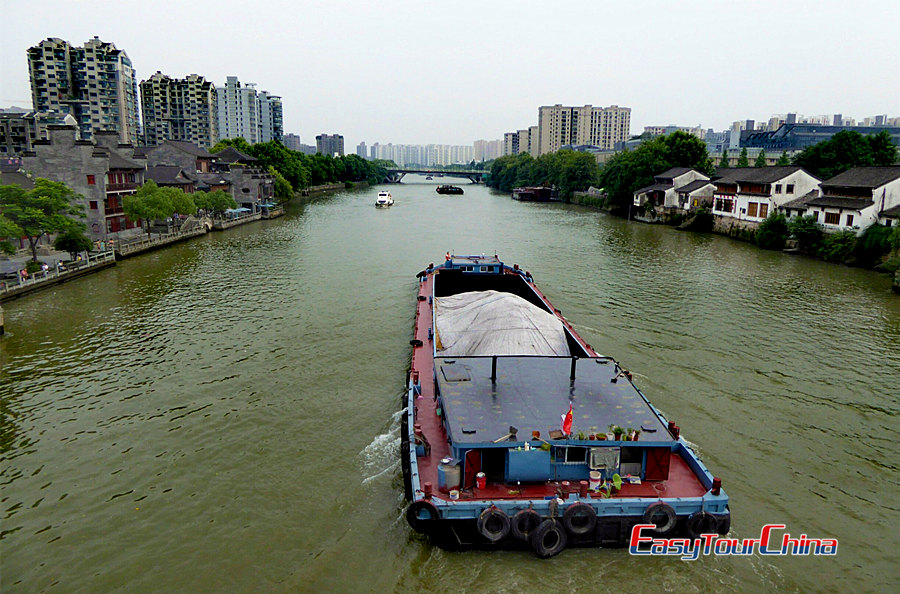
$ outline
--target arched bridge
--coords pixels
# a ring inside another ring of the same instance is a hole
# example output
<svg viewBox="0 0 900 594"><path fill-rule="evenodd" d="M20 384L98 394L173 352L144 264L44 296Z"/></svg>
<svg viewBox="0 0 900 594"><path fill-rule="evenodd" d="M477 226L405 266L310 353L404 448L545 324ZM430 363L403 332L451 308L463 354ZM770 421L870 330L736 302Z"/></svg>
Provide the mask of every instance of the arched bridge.
<svg viewBox="0 0 900 594"><path fill-rule="evenodd" d="M385 183L400 183L405 175L410 174L415 174L430 175L436 177L456 177L469 179L474 184L482 183L484 176L489 172L483 171L452 171L440 170L418 169L388 169Z"/></svg>

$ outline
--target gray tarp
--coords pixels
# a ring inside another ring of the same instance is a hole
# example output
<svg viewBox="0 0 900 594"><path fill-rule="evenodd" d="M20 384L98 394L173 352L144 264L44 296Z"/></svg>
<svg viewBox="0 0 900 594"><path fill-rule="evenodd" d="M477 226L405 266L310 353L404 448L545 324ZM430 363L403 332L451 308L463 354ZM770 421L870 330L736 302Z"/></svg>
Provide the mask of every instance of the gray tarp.
<svg viewBox="0 0 900 594"><path fill-rule="evenodd" d="M546 311L513 294L495 291L464 293L435 299L435 329L439 356L539 355L571 356L561 320Z"/></svg>

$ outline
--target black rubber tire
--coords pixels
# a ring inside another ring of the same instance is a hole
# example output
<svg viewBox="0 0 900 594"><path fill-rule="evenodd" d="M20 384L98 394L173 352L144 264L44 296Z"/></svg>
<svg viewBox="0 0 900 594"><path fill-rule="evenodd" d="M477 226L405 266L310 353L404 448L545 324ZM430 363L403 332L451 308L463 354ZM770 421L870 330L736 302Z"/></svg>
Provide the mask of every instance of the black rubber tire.
<svg viewBox="0 0 900 594"><path fill-rule="evenodd" d="M710 513L704 511L700 511L692 514L688 517L686 525L688 534L691 539L695 539L700 538L702 534L718 534L719 521L717 517Z"/></svg>
<svg viewBox="0 0 900 594"><path fill-rule="evenodd" d="M509 533L510 529L510 519L508 515L500 509L493 507L489 507L482 512L479 517L477 523L478 532L487 540L493 543L498 542L505 538Z"/></svg>
<svg viewBox="0 0 900 594"><path fill-rule="evenodd" d="M512 535L517 539L524 542L528 542L529 536L540 524L543 520L540 515L534 509L524 509L517 512L511 519L510 524Z"/></svg>
<svg viewBox="0 0 900 594"><path fill-rule="evenodd" d="M437 523L440 517L436 507L431 503L425 500L417 500L408 507L406 513L406 517L407 521L412 528L418 532L423 533L429 532Z"/></svg>
<svg viewBox="0 0 900 594"><path fill-rule="evenodd" d="M578 536L589 534L595 529L597 522L597 516L596 512L592 506L581 502L577 502L569 506L564 512L562 521L566 529L570 534Z"/></svg>
<svg viewBox="0 0 900 594"><path fill-rule="evenodd" d="M726 513L717 516L718 520L718 533L723 536L725 536L729 533L731 524L731 519L730 508Z"/></svg>
<svg viewBox="0 0 900 594"><path fill-rule="evenodd" d="M545 519L531 535L529 540L534 553L540 558L544 559L552 557L558 554L565 549L567 542L566 530L556 519Z"/></svg>
<svg viewBox="0 0 900 594"><path fill-rule="evenodd" d="M666 536L674 531L677 521L675 510L665 502L659 501L650 505L645 511L642 518L642 523L647 524L653 524L657 527L651 533L658 536ZM665 516L664 521L662 524L657 520L661 514Z"/></svg>

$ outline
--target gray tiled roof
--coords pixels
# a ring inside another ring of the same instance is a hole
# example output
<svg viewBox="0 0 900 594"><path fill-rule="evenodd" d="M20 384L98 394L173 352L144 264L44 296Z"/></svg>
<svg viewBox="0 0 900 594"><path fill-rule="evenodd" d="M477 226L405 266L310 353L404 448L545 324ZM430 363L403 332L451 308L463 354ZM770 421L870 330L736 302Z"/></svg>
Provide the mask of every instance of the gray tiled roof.
<svg viewBox="0 0 900 594"><path fill-rule="evenodd" d="M683 167L674 167L655 176L657 178L672 178L680 176L693 170L691 168Z"/></svg>
<svg viewBox="0 0 900 594"><path fill-rule="evenodd" d="M144 164L133 161L121 155L114 151L109 151L108 166L111 169L144 169Z"/></svg>
<svg viewBox="0 0 900 594"><path fill-rule="evenodd" d="M243 162L244 163L250 163L258 161L257 159L249 155L243 153L230 146L215 154L219 163L227 163L227 164Z"/></svg>
<svg viewBox="0 0 900 594"><path fill-rule="evenodd" d="M870 199L842 197L822 196L811 200L807 204L811 206L829 207L856 210L861 210L873 205L874 201Z"/></svg>
<svg viewBox="0 0 900 594"><path fill-rule="evenodd" d="M660 184L656 184L639 189L635 190L634 194L642 193L656 190L661 191L665 191L672 188L674 184L668 183L664 183Z"/></svg>
<svg viewBox="0 0 900 594"><path fill-rule="evenodd" d="M816 189L812 189L806 194L802 196L786 202L779 207L783 209L803 209L807 208L811 200L818 198L820 192Z"/></svg>
<svg viewBox="0 0 900 594"><path fill-rule="evenodd" d="M676 192L681 193L689 193L697 190L707 185L715 185L708 180L696 180L685 185L675 189Z"/></svg>
<svg viewBox="0 0 900 594"><path fill-rule="evenodd" d="M18 185L26 190L30 190L34 188L34 181L23 173L17 171L11 172L3 171L5 172L0 172L0 185Z"/></svg>
<svg viewBox="0 0 900 594"><path fill-rule="evenodd" d="M882 216L893 218L900 218L900 204L891 208L885 210L880 213L881 217Z"/></svg>
<svg viewBox="0 0 900 594"><path fill-rule="evenodd" d="M827 186L848 187L876 188L900 178L900 166L888 166L884 167L856 167L837 175L821 183L823 188Z"/></svg>
<svg viewBox="0 0 900 594"><path fill-rule="evenodd" d="M774 183L801 169L799 166L773 166L771 167L724 168L720 168L716 172L719 177L718 181L726 182L753 183Z"/></svg>
<svg viewBox="0 0 900 594"><path fill-rule="evenodd" d="M160 166L148 167L145 176L146 180L154 180L157 184L176 185L189 185L191 181L183 172L180 166L161 165Z"/></svg>
<svg viewBox="0 0 900 594"><path fill-rule="evenodd" d="M185 152L194 156L204 158L212 158L216 156L208 152L197 145L190 142L182 141L174 141L170 140L165 142L176 147Z"/></svg>

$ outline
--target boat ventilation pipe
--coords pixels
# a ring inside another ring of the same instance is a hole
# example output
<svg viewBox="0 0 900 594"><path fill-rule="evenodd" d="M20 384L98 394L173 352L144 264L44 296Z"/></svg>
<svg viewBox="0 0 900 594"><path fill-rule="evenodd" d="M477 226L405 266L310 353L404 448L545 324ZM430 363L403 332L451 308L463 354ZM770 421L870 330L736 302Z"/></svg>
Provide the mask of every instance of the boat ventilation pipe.
<svg viewBox="0 0 900 594"><path fill-rule="evenodd" d="M713 479L711 491L712 495L719 496L721 489L721 479L718 477L714 477Z"/></svg>

